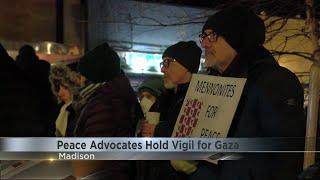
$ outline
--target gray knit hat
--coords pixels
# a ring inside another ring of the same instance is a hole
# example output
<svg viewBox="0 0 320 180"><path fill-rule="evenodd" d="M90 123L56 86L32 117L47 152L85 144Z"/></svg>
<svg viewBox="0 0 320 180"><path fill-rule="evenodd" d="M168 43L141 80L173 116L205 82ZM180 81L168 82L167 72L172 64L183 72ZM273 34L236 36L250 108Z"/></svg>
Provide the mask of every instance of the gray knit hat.
<svg viewBox="0 0 320 180"><path fill-rule="evenodd" d="M141 93L146 90L147 91L155 97L158 98L156 97L160 96L163 91L164 87L163 82L163 80L157 79L149 79L151 80L146 80L142 82L142 83L139 87L138 89L138 93Z"/></svg>

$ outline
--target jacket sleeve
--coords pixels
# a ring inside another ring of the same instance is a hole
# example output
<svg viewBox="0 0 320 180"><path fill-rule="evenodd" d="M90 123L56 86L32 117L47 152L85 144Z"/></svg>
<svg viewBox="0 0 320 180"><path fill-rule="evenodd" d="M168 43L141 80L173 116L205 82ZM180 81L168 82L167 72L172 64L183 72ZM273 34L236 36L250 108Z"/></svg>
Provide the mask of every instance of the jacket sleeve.
<svg viewBox="0 0 320 180"><path fill-rule="evenodd" d="M154 133L154 137L171 137L173 131L182 105L183 103L184 97L182 97L176 100L177 101L172 101L172 99L176 95L168 94L170 95L162 94L164 95L160 96L158 104L160 112L160 121L158 125L156 127ZM172 107L172 103L177 103L173 106Z"/></svg>
<svg viewBox="0 0 320 180"><path fill-rule="evenodd" d="M159 123L156 127L154 133L154 137L171 137L172 132L174 128L174 123L173 125L168 122L159 122Z"/></svg>
<svg viewBox="0 0 320 180"><path fill-rule="evenodd" d="M258 95L258 116L259 122L263 132L264 137L305 137L305 118L303 108L303 90L301 85L296 76L288 70L281 67L279 70L272 71L264 75L262 79L258 83L257 89Z"/></svg>
<svg viewBox="0 0 320 180"><path fill-rule="evenodd" d="M170 116L168 116L160 117L160 121L158 125L156 127L154 133L154 137L171 137L173 131L176 123L177 118L180 112L180 108L176 108L172 113ZM159 115L161 116L161 114Z"/></svg>
<svg viewBox="0 0 320 180"><path fill-rule="evenodd" d="M172 124L170 124L170 120L168 119L164 119L163 111L161 111L161 108L164 109L164 106L168 106L166 104L166 96L163 94L157 98L155 102L152 106L149 111L152 112L160 112L160 120L158 124L156 125L154 133L154 137L170 137L171 135L170 131L171 133L173 130L174 129L169 127L172 127ZM173 126L174 128L174 125Z"/></svg>
<svg viewBox="0 0 320 180"><path fill-rule="evenodd" d="M134 131L132 125L129 120L129 110L126 109L126 107L130 107L125 102L118 98L111 96L109 101L103 100L103 102L109 102L107 103L102 103L102 98L100 97L89 102L86 107L85 107L87 111L85 115L86 120L84 126L84 130L81 136L84 137L129 137L134 135ZM128 179L130 168L130 162L126 161L103 161L103 165L97 161L93 161L92 165L83 167L82 171L94 172L101 176L101 179L113 179L115 178L119 180ZM128 173L124 173L124 171L128 171Z"/></svg>
<svg viewBox="0 0 320 180"><path fill-rule="evenodd" d="M253 113L259 127L257 130L261 137L305 137L305 122L303 108L303 90L296 76L292 73L285 69L277 69L265 73L259 80L254 88L254 93L248 94L248 96L256 96L252 107L251 112L245 112L248 113ZM296 179L297 175L302 171L301 167L303 160L303 153L270 153L268 154L262 153L260 154L252 154L250 167L252 167L251 172L254 179ZM296 150L298 149L303 150L304 142L294 144L295 147L284 145L289 149ZM303 142L304 138L301 139Z"/></svg>

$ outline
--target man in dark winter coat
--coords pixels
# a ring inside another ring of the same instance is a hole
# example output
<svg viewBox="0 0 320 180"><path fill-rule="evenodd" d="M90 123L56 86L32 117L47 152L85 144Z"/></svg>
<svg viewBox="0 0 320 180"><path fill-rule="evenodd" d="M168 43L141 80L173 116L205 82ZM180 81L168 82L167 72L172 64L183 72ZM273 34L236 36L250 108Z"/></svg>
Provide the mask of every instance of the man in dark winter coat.
<svg viewBox="0 0 320 180"><path fill-rule="evenodd" d="M205 49L205 62L209 69L209 74L213 75L229 77L239 77L248 78L241 98L227 137L304 137L305 133L305 124L303 112L303 90L297 77L291 72L283 67L279 66L271 54L262 46L265 39L265 29L263 20L250 10L240 6L235 6L221 11L210 17L208 19L204 25L200 37L201 46ZM264 154L250 154L243 159L238 161L223 161L219 162L220 171L216 178L220 180L267 180L288 179L292 180L297 179L298 175L301 170L303 154L276 154L278 153ZM303 150L303 144L301 144L301 150Z"/></svg>
<svg viewBox="0 0 320 180"><path fill-rule="evenodd" d="M164 86L167 91L157 99L159 106L159 110L156 110L154 105L149 111L159 111L160 113L160 119L159 124L155 125L150 124L145 121L142 130L143 137L171 137L178 116L190 83L192 77L192 73L197 73L199 68L200 60L202 51L193 40L187 42L179 42L167 48L164 52L162 57L163 61L161 64L161 71L163 75ZM152 161L150 163L148 172L145 179L148 180L164 180L162 179L171 180L180 180L188 178L185 173L178 171L179 167L176 167L168 161Z"/></svg>
<svg viewBox="0 0 320 180"><path fill-rule="evenodd" d="M80 115L75 126L75 137L134 137L134 132L136 123L135 112L135 107L137 103L137 99L128 79L122 72L120 66L120 59L116 52L106 43L103 44L98 46L84 55L80 60L78 66L78 70L81 74L80 79L80 84L83 85L78 97L74 99L74 104L76 108L76 111L80 109ZM79 177L88 175L100 171L99 173L101 177L100 179L107 179L128 180L134 177L132 173L134 169L133 162L125 161L86 161L78 163L74 163L74 176Z"/></svg>
<svg viewBox="0 0 320 180"><path fill-rule="evenodd" d="M47 136L47 130L45 124L43 120L44 116L39 110L42 105L36 90L32 85L28 83L28 80L25 76L24 72L19 69L16 65L14 61L8 54L0 43L0 111L0 119L1 123L0 130L0 137L28 137Z"/></svg>

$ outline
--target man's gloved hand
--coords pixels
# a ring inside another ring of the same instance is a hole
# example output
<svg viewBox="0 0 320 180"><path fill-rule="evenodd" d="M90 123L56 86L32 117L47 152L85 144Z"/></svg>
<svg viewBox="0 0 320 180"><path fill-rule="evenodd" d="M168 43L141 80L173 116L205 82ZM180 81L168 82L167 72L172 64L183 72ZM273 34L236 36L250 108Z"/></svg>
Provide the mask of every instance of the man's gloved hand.
<svg viewBox="0 0 320 180"><path fill-rule="evenodd" d="M189 175L196 171L198 162L193 161L179 160L170 160L171 164L176 171L184 172L185 173Z"/></svg>

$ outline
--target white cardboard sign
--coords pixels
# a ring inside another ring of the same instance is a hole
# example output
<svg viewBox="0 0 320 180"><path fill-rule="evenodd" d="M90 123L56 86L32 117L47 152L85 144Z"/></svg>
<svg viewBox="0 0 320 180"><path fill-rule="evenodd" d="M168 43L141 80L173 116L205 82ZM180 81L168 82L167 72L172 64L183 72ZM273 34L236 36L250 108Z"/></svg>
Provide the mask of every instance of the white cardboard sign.
<svg viewBox="0 0 320 180"><path fill-rule="evenodd" d="M183 137L206 138L223 138L227 136L230 127L246 81L246 78L238 78L222 77L205 75L193 74L189 87L173 131L172 137Z"/></svg>

